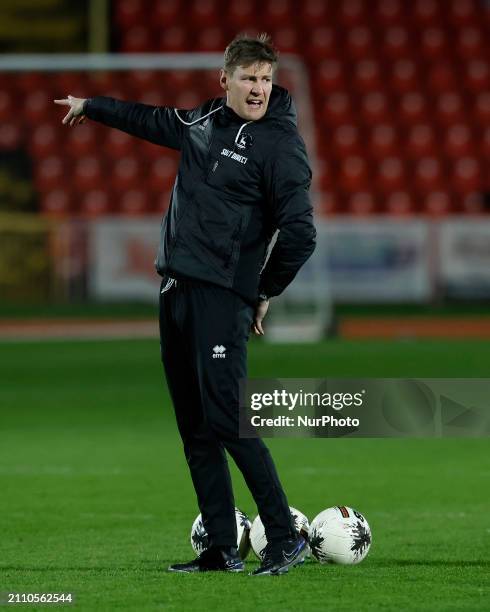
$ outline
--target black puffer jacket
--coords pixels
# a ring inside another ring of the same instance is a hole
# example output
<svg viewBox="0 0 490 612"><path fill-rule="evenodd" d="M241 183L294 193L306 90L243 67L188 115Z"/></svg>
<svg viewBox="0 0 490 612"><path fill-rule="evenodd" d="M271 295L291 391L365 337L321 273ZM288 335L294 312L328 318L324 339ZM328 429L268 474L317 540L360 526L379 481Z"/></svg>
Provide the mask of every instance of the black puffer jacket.
<svg viewBox="0 0 490 612"><path fill-rule="evenodd" d="M214 99L191 111L126 102L104 97L96 97L88 100L84 111L89 118L158 144L182 151L181 158L168 212L162 221L161 238L156 264L159 274L179 278L199 279L235 290L252 303L256 302L259 291L274 297L282 292L314 250L316 237L308 191L312 178L304 144L297 131L294 105L287 91L274 84L266 115L258 121L246 122L225 105L225 99ZM276 229L280 230L272 252L263 270L267 248Z"/></svg>

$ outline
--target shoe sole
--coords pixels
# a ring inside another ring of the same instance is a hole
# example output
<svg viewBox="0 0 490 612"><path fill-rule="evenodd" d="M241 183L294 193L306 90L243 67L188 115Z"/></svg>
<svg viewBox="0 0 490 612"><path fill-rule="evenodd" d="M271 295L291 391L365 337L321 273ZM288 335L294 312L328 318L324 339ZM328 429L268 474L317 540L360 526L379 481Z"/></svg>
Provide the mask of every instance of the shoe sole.
<svg viewBox="0 0 490 612"><path fill-rule="evenodd" d="M302 562L305 558L308 552L308 546L305 540L303 548L299 551L298 555L289 562L283 566L274 571L263 572L259 574L249 573L250 576L273 576L282 575L288 573L290 567L297 565Z"/></svg>

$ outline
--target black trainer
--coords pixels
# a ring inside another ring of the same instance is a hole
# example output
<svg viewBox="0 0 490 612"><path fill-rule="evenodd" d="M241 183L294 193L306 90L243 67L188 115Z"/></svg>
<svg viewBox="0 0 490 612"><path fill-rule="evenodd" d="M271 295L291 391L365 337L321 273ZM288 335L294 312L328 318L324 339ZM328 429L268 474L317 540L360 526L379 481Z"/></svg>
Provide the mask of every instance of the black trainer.
<svg viewBox="0 0 490 612"><path fill-rule="evenodd" d="M210 548L202 552L199 557L187 563L179 563L170 565L167 571L174 572L186 573L199 572L216 571L239 572L243 571L244 567L243 561L239 557L237 549L232 547L224 547L222 548Z"/></svg>
<svg viewBox="0 0 490 612"><path fill-rule="evenodd" d="M289 568L302 562L307 552L307 541L300 535L295 539L289 539L267 544L263 560L260 566L250 574L254 576L263 575L280 575L288 572Z"/></svg>

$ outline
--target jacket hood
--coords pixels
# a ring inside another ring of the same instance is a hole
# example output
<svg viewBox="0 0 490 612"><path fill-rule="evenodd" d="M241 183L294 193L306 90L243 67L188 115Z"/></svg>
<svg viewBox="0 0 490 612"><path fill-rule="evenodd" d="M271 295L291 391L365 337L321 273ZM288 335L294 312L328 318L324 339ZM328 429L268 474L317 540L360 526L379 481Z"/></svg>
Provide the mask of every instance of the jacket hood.
<svg viewBox="0 0 490 612"><path fill-rule="evenodd" d="M288 91L282 87L274 84L272 90L267 111L263 119L272 119L280 121L285 121L297 126L297 115L294 103Z"/></svg>

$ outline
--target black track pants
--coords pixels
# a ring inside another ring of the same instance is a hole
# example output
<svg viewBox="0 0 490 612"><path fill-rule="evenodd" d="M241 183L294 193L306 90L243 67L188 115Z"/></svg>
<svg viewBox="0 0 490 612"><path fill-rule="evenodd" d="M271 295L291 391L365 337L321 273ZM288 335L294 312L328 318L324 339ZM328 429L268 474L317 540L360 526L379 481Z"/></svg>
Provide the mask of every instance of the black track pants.
<svg viewBox="0 0 490 612"><path fill-rule="evenodd" d="M236 545L236 529L233 492L225 451L229 453L241 471L257 505L268 539L277 539L290 536L294 531L286 498L269 452L262 440L239 438L238 431L239 396L238 380L246 377L246 346L254 309L244 302L241 297L230 290L206 283L178 280L168 287L169 283L163 282L160 295L160 331L162 359L179 429L205 528L209 535L211 544L217 546Z"/></svg>

